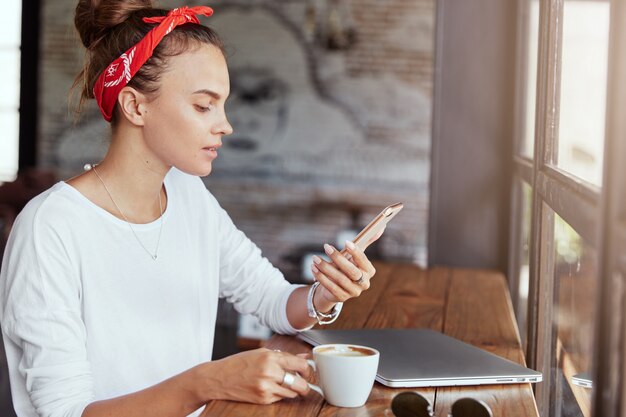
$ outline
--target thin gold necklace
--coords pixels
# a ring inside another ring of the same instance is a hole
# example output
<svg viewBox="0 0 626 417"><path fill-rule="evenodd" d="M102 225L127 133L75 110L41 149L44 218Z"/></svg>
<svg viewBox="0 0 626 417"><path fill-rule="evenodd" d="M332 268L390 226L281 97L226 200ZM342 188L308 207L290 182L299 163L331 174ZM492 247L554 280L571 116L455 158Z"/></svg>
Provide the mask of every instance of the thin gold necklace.
<svg viewBox="0 0 626 417"><path fill-rule="evenodd" d="M127 217L119 206L115 201L111 193L103 180L96 169L97 164L85 164L85 170L93 170L105 189L111 200L124 219L128 225L131 231L141 246L149 255L152 259L156 261L160 242L162 229L163 225L163 213L161 197L161 189L158 193L158 197L160 212L160 222L159 233L157 242L154 254L151 253L143 243L136 233L130 222Z"/></svg>

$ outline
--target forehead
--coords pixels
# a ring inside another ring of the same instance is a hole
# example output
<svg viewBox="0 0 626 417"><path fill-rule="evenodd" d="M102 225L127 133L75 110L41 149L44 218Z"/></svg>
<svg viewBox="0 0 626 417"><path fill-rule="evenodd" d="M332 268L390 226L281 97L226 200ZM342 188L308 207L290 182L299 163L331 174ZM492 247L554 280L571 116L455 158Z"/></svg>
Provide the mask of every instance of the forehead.
<svg viewBox="0 0 626 417"><path fill-rule="evenodd" d="M186 94L190 94L197 90L207 89L215 92L224 97L229 95L230 84L227 64L222 52L216 46L203 44L179 55L168 58L168 70L161 74L161 89L170 91L175 90Z"/></svg>

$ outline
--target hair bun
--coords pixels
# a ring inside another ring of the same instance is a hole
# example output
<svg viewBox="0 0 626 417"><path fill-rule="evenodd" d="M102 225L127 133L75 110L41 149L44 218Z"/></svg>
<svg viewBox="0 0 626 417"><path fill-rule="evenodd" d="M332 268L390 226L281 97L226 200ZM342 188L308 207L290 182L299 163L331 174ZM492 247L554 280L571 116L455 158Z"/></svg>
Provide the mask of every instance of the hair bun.
<svg viewBox="0 0 626 417"><path fill-rule="evenodd" d="M74 23L83 44L87 49L91 49L93 45L101 39L110 29L123 22L135 11L152 7L152 0L80 0L76 6Z"/></svg>

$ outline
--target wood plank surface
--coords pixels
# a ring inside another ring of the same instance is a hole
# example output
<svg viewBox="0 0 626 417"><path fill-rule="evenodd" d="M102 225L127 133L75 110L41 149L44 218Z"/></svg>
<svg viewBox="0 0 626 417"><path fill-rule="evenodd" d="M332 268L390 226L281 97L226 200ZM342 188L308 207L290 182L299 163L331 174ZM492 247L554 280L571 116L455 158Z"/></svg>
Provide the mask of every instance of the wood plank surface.
<svg viewBox="0 0 626 417"><path fill-rule="evenodd" d="M324 403L320 396L313 392L305 398L298 398L291 400L285 400L269 405L255 405L225 401L214 401L208 404L201 417L218 416L309 416L314 416L318 414ZM389 283L395 265L389 264L375 264L376 274L372 279L370 289L362 294L356 302L346 303L343 308L340 319L330 325L322 327L326 329L359 328L363 327L370 313L375 307ZM276 335L264 346L270 349L277 349L295 354L311 352L311 346L293 337ZM319 324L316 328L322 328Z"/></svg>
<svg viewBox="0 0 626 417"><path fill-rule="evenodd" d="M376 263L377 274L372 281L371 288L356 299L345 304L340 319L323 329L378 328L427 328L439 331L519 363L525 363L519 336L505 279L499 272L439 267L426 270L407 264ZM392 416L390 406L392 397L408 388L388 388L376 382L367 403L361 408L341 408L328 405L315 392L305 398L283 401L267 406L255 405L223 401L215 401L208 404L202 416L319 416L323 417L374 416ZM538 413L530 384L514 384L467 387L453 387L422 389L414 389L430 400L434 406L437 417L447 417L451 406L458 398L467 397L482 399L491 407L495 416L520 417L537 417ZM291 336L273 336L266 347L296 353L310 352L311 346Z"/></svg>
<svg viewBox="0 0 626 417"><path fill-rule="evenodd" d="M516 326L511 325L515 322L504 276L499 272L464 269L456 269L452 271L450 291L445 316L444 333L474 345L487 349L493 346L511 346L519 349L520 341Z"/></svg>
<svg viewBox="0 0 626 417"><path fill-rule="evenodd" d="M345 328L411 328L426 327L441 331L443 313L449 277L449 270L440 268L426 271L411 265L399 264L389 271L385 271L389 276L387 285L378 302L373 308L367 321L364 325L356 326L347 323ZM392 415L390 408L392 397L404 389L390 388L376 382L367 402L363 407L352 409L335 407L325 403L319 415L323 417L340 416L371 416ZM416 390L434 403L436 390L432 388Z"/></svg>
<svg viewBox="0 0 626 417"><path fill-rule="evenodd" d="M447 417L453 403L460 398L469 397L482 400L491 408L494 417L538 417L538 413L531 388L529 384L512 384L508 385L488 385L477 387L459 387L441 388L437 389L437 398L435 406L435 417Z"/></svg>
<svg viewBox="0 0 626 417"><path fill-rule="evenodd" d="M316 324L315 329L344 329L363 328L372 312L377 310L378 306L382 300L383 296L391 282L395 281L393 278L396 268L395 264L375 263L376 273L370 282L370 287L367 291L363 292L359 298L355 300L351 300L344 304L340 318L332 324L321 326Z"/></svg>
<svg viewBox="0 0 626 417"><path fill-rule="evenodd" d="M250 417L266 417L264 416L289 417L314 416L318 415L323 403L322 397L313 392L305 398L288 399L269 405L260 405L243 403L228 401L213 401L208 403L201 417L217 416ZM311 351L311 346L293 337L276 335L267 343L266 347L270 349L277 349L295 354L300 353L307 353Z"/></svg>
<svg viewBox="0 0 626 417"><path fill-rule="evenodd" d="M445 314L444 333L511 360L524 364L520 341L504 276L498 272L461 269L453 269L451 275L451 282ZM494 416L520 417L539 416L530 384L508 384L506 385L491 385L476 387L445 387L437 389L435 411L436 417L447 417L452 404L459 398L470 397L482 400L491 408Z"/></svg>
<svg viewBox="0 0 626 417"><path fill-rule="evenodd" d="M443 326L443 314L448 290L450 273L448 269L438 268L426 271L418 268L414 265L406 265L400 264L395 267L391 273L392 278L389 282L385 291L380 301L372 311L365 327L370 328L429 328L434 330L441 331Z"/></svg>

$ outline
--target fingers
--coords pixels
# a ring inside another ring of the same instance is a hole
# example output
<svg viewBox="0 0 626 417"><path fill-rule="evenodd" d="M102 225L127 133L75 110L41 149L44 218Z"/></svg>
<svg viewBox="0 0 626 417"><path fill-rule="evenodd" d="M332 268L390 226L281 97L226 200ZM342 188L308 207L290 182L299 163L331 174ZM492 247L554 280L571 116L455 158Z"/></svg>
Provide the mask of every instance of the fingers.
<svg viewBox="0 0 626 417"><path fill-rule="evenodd" d="M316 270L314 273L315 279L319 282L325 291L321 291L321 297L326 301L333 303L344 302L350 298L350 295L346 292L339 286L327 277L322 273ZM327 293L331 295L329 297Z"/></svg>
<svg viewBox="0 0 626 417"><path fill-rule="evenodd" d="M374 267L370 260L368 259L363 250L360 249L350 241L346 241L345 249L352 258L358 267L365 272L369 275L370 279L376 272Z"/></svg>
<svg viewBox="0 0 626 417"><path fill-rule="evenodd" d="M305 394L300 394L294 390L284 387L280 384L276 386L275 390L275 394L280 397L283 398L295 398L299 396L300 395L307 395Z"/></svg>
<svg viewBox="0 0 626 417"><path fill-rule="evenodd" d="M311 369L306 359L306 358L294 355L287 353L285 353L279 357L279 364L285 371L295 372L299 374L305 378L309 378L311 375Z"/></svg>
<svg viewBox="0 0 626 417"><path fill-rule="evenodd" d="M369 280L375 271L373 266L361 250L351 243L347 247L347 255L353 257L352 261L348 260L347 257L330 245L323 245L327 254L331 259L331 262L327 262L316 256L313 257L314 264L312 267L312 271L315 277L336 300L328 300L331 301L345 301L350 298L358 297L362 291L369 288Z"/></svg>
<svg viewBox="0 0 626 417"><path fill-rule="evenodd" d="M338 271L335 267L324 261L322 261L318 264L314 264L312 267L312 271L316 280L336 299L334 300L328 299L328 301L340 302L344 302L350 298L357 297L364 288L362 288L346 276Z"/></svg>
<svg viewBox="0 0 626 417"><path fill-rule="evenodd" d="M294 398L300 395L305 396L310 392L309 386L303 376L309 377L311 373L306 358L288 353L261 348L236 354L216 362L222 364L222 375L224 386L233 388L224 392L224 399L262 404L270 404L285 398Z"/></svg>
<svg viewBox="0 0 626 417"><path fill-rule="evenodd" d="M277 393L284 396L289 398L293 398L299 395L305 396L309 393L310 389L306 380L296 373L292 373L294 379L292 385L286 385L282 384L282 378L278 385Z"/></svg>
<svg viewBox="0 0 626 417"><path fill-rule="evenodd" d="M305 396L309 393L310 389L307 382L304 378L309 378L311 375L311 369L305 358L296 356L289 353L272 351L271 353L275 360L276 367L272 367L272 380L276 382L275 394L285 398L294 398L299 395ZM286 377L286 373L291 375Z"/></svg>
<svg viewBox="0 0 626 417"><path fill-rule="evenodd" d="M326 253L332 260L335 265L347 276L353 281L357 281L363 276L363 272L359 267L349 260L332 246L328 244L324 244L324 249Z"/></svg>

